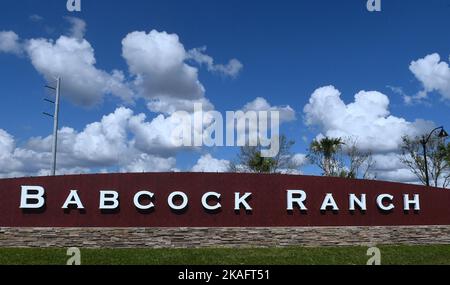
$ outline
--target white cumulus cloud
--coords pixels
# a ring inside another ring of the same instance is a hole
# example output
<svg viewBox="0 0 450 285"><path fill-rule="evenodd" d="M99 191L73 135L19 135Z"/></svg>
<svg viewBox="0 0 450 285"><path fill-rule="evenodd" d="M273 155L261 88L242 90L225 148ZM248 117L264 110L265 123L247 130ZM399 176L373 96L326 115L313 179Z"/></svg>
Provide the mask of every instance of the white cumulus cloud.
<svg viewBox="0 0 450 285"><path fill-rule="evenodd" d="M20 55L23 51L22 45L21 45L19 36L16 33L12 31L0 31L0 52L6 53L10 53Z"/></svg>
<svg viewBox="0 0 450 285"><path fill-rule="evenodd" d="M379 180L400 182L405 183L417 183L418 179L406 166L402 164L399 153L393 153L381 154L374 154L373 156L374 166L372 172L374 174L376 174L376 178Z"/></svg>
<svg viewBox="0 0 450 285"><path fill-rule="evenodd" d="M149 33L141 32L132 32L125 37L122 42L123 49L122 54L126 61L129 67L129 71L136 77L134 84L142 97L160 103L152 105L154 111L164 112L166 108L173 106L177 110L182 110L187 101L192 102L198 102L205 99L204 96L205 90L198 78L198 69L185 63L186 57L186 51L176 34L169 34L165 32L160 32L153 30ZM164 104L165 100L170 100L170 104ZM177 105L177 101L183 102Z"/></svg>
<svg viewBox="0 0 450 285"><path fill-rule="evenodd" d="M122 41L122 55L128 66L129 75L133 78L128 79L126 74L119 70L106 71L98 68L94 48L85 38L87 24L84 20L74 17L64 17L70 25L69 33L56 39L41 38L21 39L14 31L0 31L0 52L19 55L23 53L28 57L36 70L52 85L57 77L62 78L62 95L75 104L88 107L101 103L105 95L113 95L120 98L124 102L130 104L140 97L145 99L149 110L156 113L171 114L177 111L184 111L193 112L194 103L201 103L204 110L213 110L214 106L205 96L205 89L198 77L198 68L191 65L192 61L205 65L209 71L217 72L235 77L240 71L243 65L236 59L231 59L227 65L216 64L211 56L205 54L203 49L193 49L191 53L187 51L177 35L153 30L148 33L136 31L129 33Z"/></svg>
<svg viewBox="0 0 450 285"><path fill-rule="evenodd" d="M280 117L279 117L281 122L288 122L296 120L296 114L294 110L291 106L272 106L266 99L261 97L257 97L256 99L244 105L243 110L245 112L250 111L254 111L258 112L260 111L269 112L274 111L279 113Z"/></svg>
<svg viewBox="0 0 450 285"><path fill-rule="evenodd" d="M231 60L227 65L214 64L214 59L210 56L204 54L202 49L195 49L187 52L178 35L153 30L148 33L140 31L129 33L122 41L122 55L128 65L130 73L135 77L133 84L139 95L147 100L149 111L160 113L171 114L177 111L184 111L193 112L194 103L202 103L204 110L213 110L214 106L205 96L205 89L199 79L197 68L189 64L188 60L193 60L201 64L205 64L208 70L236 77L243 65L236 59Z"/></svg>
<svg viewBox="0 0 450 285"><path fill-rule="evenodd" d="M220 64L215 64L213 57L210 56L205 53L207 49L205 46L201 48L195 48L189 51L187 55L187 58L192 60L196 62L201 65L205 65L209 71L218 73L226 76L235 77L240 73L243 68L243 64L239 60L235 59L231 59L226 65Z"/></svg>
<svg viewBox="0 0 450 285"><path fill-rule="evenodd" d="M380 92L372 91L362 91L355 95L354 102L347 104L342 100L340 92L333 85L317 89L312 95L308 103L304 108L306 124L311 127L317 127L321 133L317 137L323 136L355 139L360 149L373 152L374 167L372 171L378 179L383 180L413 183L417 183L417 178L400 161L399 154L403 136L409 136L414 137L423 134L434 127L433 122L421 120L409 121L403 118L392 115L389 110L390 99Z"/></svg>
<svg viewBox="0 0 450 285"><path fill-rule="evenodd" d="M144 153L142 153L138 156L127 165L121 169L121 172L129 173L130 172L138 173L143 172L165 172L170 171L177 172L176 165L176 159L172 157L167 158L151 155Z"/></svg>
<svg viewBox="0 0 450 285"><path fill-rule="evenodd" d="M415 99L422 99L427 97L427 93L435 91L441 95L443 99L450 100L450 68L448 62L442 61L440 55L436 53L426 56L411 63L409 69L422 84L425 89L417 95Z"/></svg>
<svg viewBox="0 0 450 285"><path fill-rule="evenodd" d="M88 107L100 103L105 95L111 94L120 98L127 103L131 103L134 98L134 94L126 81L124 73L118 70L114 70L110 72L105 71L96 67L96 60L94 50L90 43L84 37L86 24L83 20L73 17L66 18L71 25L69 36L62 35L57 40L42 38L34 38L25 40L21 40L15 32L9 31L0 32L0 52L10 53L18 55L25 54L30 60L34 68L45 78L49 85L54 85L55 79L59 76L62 80L62 86L61 91L63 96L75 104Z"/></svg>
<svg viewBox="0 0 450 285"><path fill-rule="evenodd" d="M61 36L55 41L47 39L31 39L25 44L25 49L33 65L38 72L43 75L48 82L54 82L56 77L62 77L62 94L67 98L76 104L84 106L91 106L100 103L105 94L111 94L121 98L125 101L131 101L133 94L124 81L124 74L119 71L114 71L109 73L100 69L96 68L96 60L94 54L94 50L88 41L66 36Z"/></svg>
<svg viewBox="0 0 450 285"><path fill-rule="evenodd" d="M207 154L200 157L196 164L192 169L193 172L203 172L220 173L227 172L229 168L230 164L230 162L226 160L222 160L214 158L209 154Z"/></svg>
<svg viewBox="0 0 450 285"><path fill-rule="evenodd" d="M135 114L128 108L120 107L112 113L103 117L100 121L89 124L81 131L77 131L71 128L64 127L59 130L58 163L58 174L95 172L104 169L109 172L122 171L140 172L145 171L155 172L168 171L175 171L176 159L171 155L175 154L176 149L170 141L164 140L165 136L175 125L167 125L163 128L158 128L159 117L149 122L145 121L145 116L141 114ZM31 138L22 146L18 147L13 136L0 129L0 177L10 177L32 175L48 175L51 162L51 154L52 136ZM152 132L157 139L150 141L142 134L143 130Z"/></svg>
<svg viewBox="0 0 450 285"><path fill-rule="evenodd" d="M314 127L318 127L322 136L348 138L356 138L359 147L365 150L369 150L375 153L397 151L402 141L403 136L408 135L413 137L422 134L433 126L432 122L418 120L411 122L403 118L394 116L390 114L389 107L390 102L388 97L380 92L372 91L362 91L355 95L354 102L347 104L342 100L340 92L333 86L328 86L317 89L311 96L309 102L304 108L305 121L308 126Z"/></svg>
<svg viewBox="0 0 450 285"><path fill-rule="evenodd" d="M297 153L299 154L294 154L291 159L291 162L294 167L298 169L299 168L309 163L309 161L306 154Z"/></svg>
<svg viewBox="0 0 450 285"><path fill-rule="evenodd" d="M65 18L71 25L70 32L70 36L77 39L82 40L84 37L86 31L87 25L85 21L79 18L73 17L65 17Z"/></svg>

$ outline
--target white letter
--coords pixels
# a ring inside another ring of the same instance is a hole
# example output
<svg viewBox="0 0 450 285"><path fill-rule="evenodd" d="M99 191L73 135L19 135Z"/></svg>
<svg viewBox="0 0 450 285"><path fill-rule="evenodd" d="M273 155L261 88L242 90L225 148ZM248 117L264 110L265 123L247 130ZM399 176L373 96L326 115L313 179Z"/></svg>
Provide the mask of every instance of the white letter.
<svg viewBox="0 0 450 285"><path fill-rule="evenodd" d="M227 126L226 133L227 134L226 143L227 146L234 146L235 132L235 127L237 134L237 146L258 146L258 116L257 112L253 111L248 111L244 113L243 111L239 111L235 112L226 112L226 122Z"/></svg>
<svg viewBox="0 0 450 285"><path fill-rule="evenodd" d="M201 147L203 143L203 125L204 127L203 120L203 104L201 103L195 103L194 106L194 113L193 117L194 125L194 146L199 147Z"/></svg>
<svg viewBox="0 0 450 285"><path fill-rule="evenodd" d="M260 112L260 122L259 129L261 140L261 146L266 147L270 146L270 148L261 150L261 157L271 158L275 157L279 154L280 148L280 137L279 133L280 121L280 115L278 111L270 111L271 129L271 139L268 138L267 121L267 116L262 115L263 112ZM265 137L263 134L262 130L265 130ZM265 123L265 128L264 126Z"/></svg>
<svg viewBox="0 0 450 285"><path fill-rule="evenodd" d="M222 116L220 112L214 111L210 111L206 113L205 118L211 120L211 124L204 129L204 136L203 140L204 146L208 147L219 146L224 146L224 126L223 128L224 121ZM214 138L212 137L213 135L214 133Z"/></svg>
<svg viewBox="0 0 450 285"><path fill-rule="evenodd" d="M361 194L361 198L359 199L357 198L355 194L350 194L349 202L350 208L349 206L351 212L356 210L356 208L355 204L357 204L360 208L362 211L366 211L367 210L366 199L366 194Z"/></svg>
<svg viewBox="0 0 450 285"><path fill-rule="evenodd" d="M244 207L246 211L252 211L252 209L249 204L248 204L246 200L253 194L251 193L245 193L244 196L240 197L240 193L235 192L235 206L234 210L239 211L240 209L240 207L241 203Z"/></svg>
<svg viewBox="0 0 450 285"><path fill-rule="evenodd" d="M72 265L81 265L81 252L79 249L79 248L74 247L67 249L67 256L71 256L72 257L68 259L67 264L67 265L71 266Z"/></svg>
<svg viewBox="0 0 450 285"><path fill-rule="evenodd" d="M333 209L333 211L338 211L339 209L333 197L333 194L329 193L328 193L325 198L323 202L321 207L321 211L326 211L328 207L332 207Z"/></svg>
<svg viewBox="0 0 450 285"><path fill-rule="evenodd" d="M135 207L141 210L148 210L154 207L154 204L151 202L147 205L146 206L141 204L140 201L139 201L142 196L148 196L151 200L154 196L154 193L147 191L141 191L137 193L136 193L134 197L134 203Z"/></svg>
<svg viewBox="0 0 450 285"><path fill-rule="evenodd" d="M119 199L119 193L115 191L101 191L100 194L100 209L103 210L113 210L118 208L119 204L118 197ZM113 204L111 205L106 205L106 202L109 202Z"/></svg>
<svg viewBox="0 0 450 285"><path fill-rule="evenodd" d="M377 197L377 204L380 209L384 211L389 211L393 209L394 209L395 206L392 204L393 196L388 194L382 194ZM392 202L387 206L384 206L383 201L383 200L388 199Z"/></svg>
<svg viewBox="0 0 450 285"><path fill-rule="evenodd" d="M367 3L367 10L371 12L373 12L378 11L376 12L381 12L381 0L368 0Z"/></svg>
<svg viewBox="0 0 450 285"><path fill-rule="evenodd" d="M75 12L73 11L81 12L81 0L68 0L67 3L66 7L69 12Z"/></svg>
<svg viewBox="0 0 450 285"><path fill-rule="evenodd" d="M414 197L414 199L412 200L409 199L409 195L407 194L405 194L404 197L404 209L405 211L409 211L410 209L410 205L413 204L414 204L414 209L415 211L419 211L420 209L420 198L419 194L415 194Z"/></svg>
<svg viewBox="0 0 450 285"><path fill-rule="evenodd" d="M37 186L22 186L21 189L21 199L20 208L23 209L39 209L43 207L45 203L45 199L43 197L45 193L45 191L43 187ZM35 203L28 203L28 200L35 200ZM34 194L29 193L32 192L38 192Z"/></svg>
<svg viewBox="0 0 450 285"><path fill-rule="evenodd" d="M186 194L182 192L174 192L170 194L168 198L168 203L171 209L178 211L182 210L186 208L188 204L188 198ZM181 197L183 201L179 206L175 205L173 201L176 196L180 196Z"/></svg>
<svg viewBox="0 0 450 285"><path fill-rule="evenodd" d="M71 191L64 204L62 208L63 209L68 209L69 205L76 205L77 209L84 209L84 207L78 195L77 190L71 190Z"/></svg>
<svg viewBox="0 0 450 285"><path fill-rule="evenodd" d="M219 203L218 203L214 206L210 206L208 203L208 198L214 196L212 197L217 197L215 198L220 199L221 195L221 194L214 192L209 192L205 194L204 194L202 198L202 204L205 209L212 211L216 210L221 208L221 204Z"/></svg>
<svg viewBox="0 0 450 285"><path fill-rule="evenodd" d="M381 265L381 253L380 249L376 247L371 247L373 248L369 248L367 252L367 256L373 256L367 261L367 265L371 266L372 265Z"/></svg>
<svg viewBox="0 0 450 285"><path fill-rule="evenodd" d="M308 210L307 209L304 204L305 201L307 197L307 195L304 191L300 190L287 190L287 210L289 211L293 211L294 209L294 203L296 203L300 208L300 210L304 211ZM300 195L300 197L296 198L292 197L295 195Z"/></svg>
<svg viewBox="0 0 450 285"><path fill-rule="evenodd" d="M176 126L172 131L170 135L170 143L175 147L192 147L192 132L193 134L191 117L188 112L182 111L178 111L174 113L171 116L174 121Z"/></svg>

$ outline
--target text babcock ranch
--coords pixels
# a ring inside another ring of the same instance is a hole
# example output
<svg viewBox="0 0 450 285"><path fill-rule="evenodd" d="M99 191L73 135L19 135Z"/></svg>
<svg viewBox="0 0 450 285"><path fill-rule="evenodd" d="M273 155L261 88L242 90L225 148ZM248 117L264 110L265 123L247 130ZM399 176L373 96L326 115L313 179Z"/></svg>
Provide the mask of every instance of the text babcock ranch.
<svg viewBox="0 0 450 285"><path fill-rule="evenodd" d="M369 201L366 194L348 194L348 202L343 205L337 203L333 193L328 193L324 195L321 205L319 209L310 209L308 206L308 193L303 190L286 190L285 195L276 199L286 199L286 211L293 211L297 210L304 211L314 210L327 211L338 211L342 210L357 211L365 211L377 208L382 211L389 212L395 208L395 199L401 199L404 211L420 211L420 194L402 194L398 197L387 193L377 195L375 199ZM205 192L199 201L190 201L189 194L181 191L177 191L169 193L165 205L159 205L153 200L159 194L146 190L135 192L133 200L125 202L137 209L135 210L150 210L162 206L166 206L175 211L182 211L188 208L189 203L200 203L205 211L216 211L222 208L221 200L222 194L217 192ZM46 192L43 186L21 186L20 208L24 210L40 209L46 207ZM98 193L98 210L114 210L119 208L121 201L119 192L114 190L100 190ZM234 196L234 210L238 211L242 209L249 211L253 211L251 200L253 192L233 192ZM61 209L85 209L83 202L77 190L69 190L65 199L61 203Z"/></svg>

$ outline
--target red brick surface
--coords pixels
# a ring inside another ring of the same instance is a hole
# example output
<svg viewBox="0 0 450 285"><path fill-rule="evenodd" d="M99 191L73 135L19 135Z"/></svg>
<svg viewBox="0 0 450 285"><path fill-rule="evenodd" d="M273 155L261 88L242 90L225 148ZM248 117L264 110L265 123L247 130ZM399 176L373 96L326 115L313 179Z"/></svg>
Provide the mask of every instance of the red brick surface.
<svg viewBox="0 0 450 285"><path fill-rule="evenodd" d="M301 176L271 175L229 174L161 173L163 174L126 174L70 176L0 180L0 227L253 227L360 226L419 225L450 225L450 191L411 185L373 181L351 180L332 178ZM19 208L21 185L35 185L44 187L46 191L46 207L38 211L23 211ZM286 209L286 192L289 188L303 190L309 195L306 202L307 212L294 211L289 213ZM120 207L118 211L106 213L99 210L99 190L114 190L120 192ZM135 192L147 190L155 193L155 209L150 212L140 212L132 205ZM184 191L189 197L189 208L181 213L174 212L167 206L167 196L174 191ZM201 198L203 194L210 191L221 192L222 211L212 213L208 212L201 206ZM250 212L234 212L234 192L253 192L252 198L249 202L254 211ZM367 212L349 211L348 198L350 193L367 193ZM84 211L75 210L63 211L62 206L71 190L77 190L85 207ZM376 196L385 193L394 195L395 209L389 213L383 213L376 207ZM403 194L420 194L421 208L419 212L403 212ZM326 193L333 193L340 208L338 212L321 212L320 208Z"/></svg>

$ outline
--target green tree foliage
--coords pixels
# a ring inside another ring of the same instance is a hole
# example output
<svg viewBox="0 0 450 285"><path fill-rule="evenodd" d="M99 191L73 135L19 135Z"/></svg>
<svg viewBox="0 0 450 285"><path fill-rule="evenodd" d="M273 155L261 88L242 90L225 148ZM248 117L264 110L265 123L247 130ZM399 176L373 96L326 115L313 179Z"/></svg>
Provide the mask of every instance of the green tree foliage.
<svg viewBox="0 0 450 285"><path fill-rule="evenodd" d="M342 138L332 138L326 137L319 140L314 140L311 144L309 150L308 159L322 170L322 174L326 176L348 178L358 179L356 178L369 179L374 179L375 177L371 171L374 165L371 152L364 152L357 147L357 141L353 139L348 139L344 141Z"/></svg>
<svg viewBox="0 0 450 285"><path fill-rule="evenodd" d="M230 166L230 172L266 173L288 173L294 170L296 166L292 163L292 156L291 149L295 142L293 141L288 141L286 137L283 134L279 139L279 143L280 149L278 153L275 157L262 157L262 150L261 146L246 146L241 148L237 158L237 162L232 162Z"/></svg>
<svg viewBox="0 0 450 285"><path fill-rule="evenodd" d="M445 145L445 140L436 136L433 136L426 145L427 149L427 162L430 184L435 187L442 187L444 188L450 185L450 144ZM422 143L423 138L419 137L411 138L406 135L403 139L402 148L401 147L402 153L400 157L402 163L409 168L412 173L426 186L426 175L424 153Z"/></svg>
<svg viewBox="0 0 450 285"><path fill-rule="evenodd" d="M344 143L341 138L330 138L326 137L320 140L315 140L311 143L309 151L308 157L310 161L318 166L323 172L323 176L341 176L342 174L341 163L338 155L341 151Z"/></svg>
<svg viewBox="0 0 450 285"><path fill-rule="evenodd" d="M447 145L444 150L445 154L445 159L448 165L450 165L450 143L448 144Z"/></svg>

